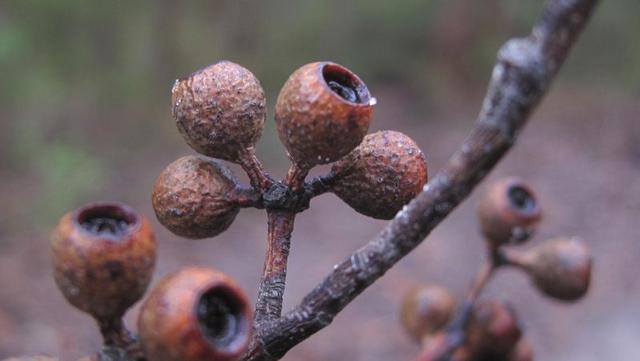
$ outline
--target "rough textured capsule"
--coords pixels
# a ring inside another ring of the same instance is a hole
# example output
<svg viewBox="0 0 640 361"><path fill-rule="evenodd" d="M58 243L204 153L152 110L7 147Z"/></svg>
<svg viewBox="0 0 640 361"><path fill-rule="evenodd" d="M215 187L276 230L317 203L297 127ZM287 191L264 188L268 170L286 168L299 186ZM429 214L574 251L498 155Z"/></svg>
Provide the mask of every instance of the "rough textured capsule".
<svg viewBox="0 0 640 361"><path fill-rule="evenodd" d="M138 323L141 340L147 359L157 361L227 361L237 360L246 350L251 335L251 306L245 294L233 280L221 272L203 267L189 267L167 276L154 288L142 307Z"/></svg>
<svg viewBox="0 0 640 361"><path fill-rule="evenodd" d="M290 158L296 163L304 167L333 162L345 156L359 144L368 131L374 103L367 87L358 76L343 66L329 62L317 62L302 66L291 75L281 90L276 102L275 117L279 136L289 153Z"/></svg>
<svg viewBox="0 0 640 361"><path fill-rule="evenodd" d="M564 301L575 301L581 298L587 293L590 284L592 264L592 257L589 247L581 240L577 238L558 238L544 243L529 251L523 262L523 266L532 278L536 286L547 296Z"/></svg>
<svg viewBox="0 0 640 361"><path fill-rule="evenodd" d="M333 192L358 212L371 217L381 219L391 219L398 211L421 191L428 178L427 164L424 156L417 144L409 137L399 132L393 131L381 131L366 136L361 144L348 155L333 166L332 170L336 175L336 180L332 187Z"/></svg>
<svg viewBox="0 0 640 361"><path fill-rule="evenodd" d="M185 78L178 79L172 88L172 113L180 132L191 147L201 154L234 162L239 162L240 155L246 148L253 147L261 135L266 115L266 102L264 92L257 78L247 69L228 61L221 61L196 72Z"/></svg>
<svg viewBox="0 0 640 361"><path fill-rule="evenodd" d="M404 297L401 312L401 322L407 333L417 341L421 341L426 335L432 334L442 329L448 323L452 316L456 306L455 299L448 290L442 287L434 285L421 285L410 289Z"/></svg>
<svg viewBox="0 0 640 361"><path fill-rule="evenodd" d="M509 177L493 183L481 202L478 213L481 230L490 244L495 247L511 242L521 243L530 238L542 216L541 208L531 187L521 180L514 177Z"/></svg>
<svg viewBox="0 0 640 361"><path fill-rule="evenodd" d="M158 220L168 229L176 235L189 238L203 238L216 236L227 229L232 223L239 211L239 207L231 197L237 186L237 182L230 170L218 161L200 156L185 156L171 163L160 175L155 183L152 196L152 204Z"/></svg>
<svg viewBox="0 0 640 361"><path fill-rule="evenodd" d="M151 279L156 257L156 247L154 235L147 220L127 205L111 202L90 204L68 213L61 219L53 234L51 247L55 281L65 297L70 303L79 309L90 314L99 321L103 321L118 318L143 295Z"/></svg>

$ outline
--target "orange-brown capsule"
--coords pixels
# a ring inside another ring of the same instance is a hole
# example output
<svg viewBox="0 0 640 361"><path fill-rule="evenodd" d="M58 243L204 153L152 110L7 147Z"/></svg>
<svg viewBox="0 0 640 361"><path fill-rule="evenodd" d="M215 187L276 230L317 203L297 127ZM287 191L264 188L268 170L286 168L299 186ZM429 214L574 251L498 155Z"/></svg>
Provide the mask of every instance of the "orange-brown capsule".
<svg viewBox="0 0 640 361"><path fill-rule="evenodd" d="M472 318L467 328L467 339L466 346L474 356L482 356L482 359L488 359L492 360L506 357L515 347L521 337L522 333L514 310L503 302L492 302L482 302L475 306Z"/></svg>
<svg viewBox="0 0 640 361"><path fill-rule="evenodd" d="M521 243L530 238L541 218L542 213L532 188L518 178L510 177L494 183L481 201L479 209L479 218L481 229L487 240L494 248L509 242Z"/></svg>
<svg viewBox="0 0 640 361"><path fill-rule="evenodd" d="M234 191L238 188L237 182L230 169L218 161L200 156L185 156L173 162L160 174L154 186L152 197L152 203L158 220L168 229L175 234L184 237L197 239L202 238L213 237L225 231L232 223L239 211L239 206L233 198Z"/></svg>
<svg viewBox="0 0 640 361"><path fill-rule="evenodd" d="M153 290L143 305L139 318L138 325L141 340L147 359L157 361L226 361L237 360L245 352L250 338L252 317L250 304L245 294L231 278L218 271L201 267L189 267L167 276Z"/></svg>
<svg viewBox="0 0 640 361"><path fill-rule="evenodd" d="M366 136L361 144L348 155L334 165L332 170L336 175L336 182L331 186L334 193L358 212L371 217L381 219L390 219L422 190L428 178L426 159L417 144L409 137L399 132L393 131L380 131Z"/></svg>
<svg viewBox="0 0 640 361"><path fill-rule="evenodd" d="M264 92L257 78L247 69L228 61L221 61L196 72L185 78L176 80L172 90L172 113L180 132L191 147L201 154L234 162L238 162L244 150L255 145L262 132L266 115L266 102Z"/></svg>
<svg viewBox="0 0 640 361"><path fill-rule="evenodd" d="M592 264L592 257L589 247L581 240L577 238L558 238L544 243L528 251L523 258L520 266L527 271L538 288L547 296L564 301L575 301L581 298L587 293L590 284Z"/></svg>
<svg viewBox="0 0 640 361"><path fill-rule="evenodd" d="M404 297L401 312L401 323L409 335L419 342L426 336L434 333L444 328L451 318L456 307L456 303L455 299L448 290L442 287L434 285L421 285L410 289Z"/></svg>
<svg viewBox="0 0 640 361"><path fill-rule="evenodd" d="M276 103L275 116L279 136L289 153L290 158L298 165L306 167L333 162L343 157L356 147L367 133L372 114L374 101L363 81L349 69L331 62L318 62L305 65L294 72L286 82L281 90Z"/></svg>
<svg viewBox="0 0 640 361"><path fill-rule="evenodd" d="M62 293L70 303L79 309L90 314L99 321L108 321L122 316L128 308L141 298L147 287L151 278L156 258L156 247L154 235L147 220L128 206L113 202L102 202L87 205L66 214L60 221L53 234L51 246L55 280Z"/></svg>

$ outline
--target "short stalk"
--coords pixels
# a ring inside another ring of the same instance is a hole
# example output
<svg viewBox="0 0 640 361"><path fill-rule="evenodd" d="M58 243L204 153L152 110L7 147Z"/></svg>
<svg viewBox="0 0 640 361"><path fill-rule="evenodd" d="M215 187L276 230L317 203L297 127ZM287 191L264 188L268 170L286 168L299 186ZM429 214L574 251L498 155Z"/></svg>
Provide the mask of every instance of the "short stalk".
<svg viewBox="0 0 640 361"><path fill-rule="evenodd" d="M240 155L239 164L248 175L251 185L257 190L262 193L269 189L275 182L265 171L255 152L255 148L250 147L245 149L243 153Z"/></svg>

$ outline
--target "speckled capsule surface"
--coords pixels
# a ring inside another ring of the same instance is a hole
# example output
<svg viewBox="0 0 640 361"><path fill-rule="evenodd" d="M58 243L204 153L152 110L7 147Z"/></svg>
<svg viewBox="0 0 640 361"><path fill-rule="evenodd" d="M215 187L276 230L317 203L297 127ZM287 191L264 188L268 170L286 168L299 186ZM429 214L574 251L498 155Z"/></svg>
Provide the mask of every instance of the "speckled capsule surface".
<svg viewBox="0 0 640 361"><path fill-rule="evenodd" d="M481 230L489 243L495 247L511 242L521 243L529 239L542 217L542 210L531 187L522 180L515 177L509 177L493 183L481 201L478 212Z"/></svg>
<svg viewBox="0 0 640 361"><path fill-rule="evenodd" d="M118 318L143 295L151 279L156 257L156 245L154 235L148 221L130 207L123 204L112 202L103 202L90 204L68 213L61 219L53 234L51 248L55 281L67 300L77 308L92 315L99 320Z"/></svg>
<svg viewBox="0 0 640 361"><path fill-rule="evenodd" d="M216 236L227 229L231 224L240 210L231 197L231 193L236 189L237 182L230 169L218 161L200 156L185 156L171 163L160 175L155 183L152 196L152 204L156 215L161 224L175 234L184 237L197 239Z"/></svg>
<svg viewBox="0 0 640 361"><path fill-rule="evenodd" d="M530 275L536 286L547 296L564 301L575 301L583 297L588 291L590 284L592 264L592 256L589 247L581 240L577 238L558 238L544 243L530 250L524 261L524 268Z"/></svg>
<svg viewBox="0 0 640 361"><path fill-rule="evenodd" d="M142 345L148 359L156 361L228 361L236 360L245 352L251 335L251 306L245 294L233 280L221 272L203 267L189 267L169 275L156 286L145 301L140 314L138 324Z"/></svg>
<svg viewBox="0 0 640 361"><path fill-rule="evenodd" d="M227 61L221 61L196 72L187 77L176 80L172 90L172 113L179 131L191 147L201 154L234 162L239 162L239 156L246 148L253 147L261 135L266 115L266 102L264 92L258 79L248 70L237 64Z"/></svg>
<svg viewBox="0 0 640 361"><path fill-rule="evenodd" d="M456 301L452 294L445 288L435 285L419 285L410 289L404 296L401 311L401 322L405 330L416 341L420 341L427 335L432 334L442 329L448 323L452 316L456 306Z"/></svg>
<svg viewBox="0 0 640 361"><path fill-rule="evenodd" d="M347 154L361 142L368 130L372 114L374 102L365 84L352 72L343 66L329 62L317 62L302 66L289 77L281 90L276 103L275 116L279 137L285 146L292 161L304 167L334 162Z"/></svg>
<svg viewBox="0 0 640 361"><path fill-rule="evenodd" d="M427 181L428 175L426 160L421 150L413 140L400 132L392 131L381 131L366 136L361 144L343 159L335 164L332 169L337 174L337 178L332 188L333 192L358 212L371 217L381 219L391 219L399 210L419 193Z"/></svg>

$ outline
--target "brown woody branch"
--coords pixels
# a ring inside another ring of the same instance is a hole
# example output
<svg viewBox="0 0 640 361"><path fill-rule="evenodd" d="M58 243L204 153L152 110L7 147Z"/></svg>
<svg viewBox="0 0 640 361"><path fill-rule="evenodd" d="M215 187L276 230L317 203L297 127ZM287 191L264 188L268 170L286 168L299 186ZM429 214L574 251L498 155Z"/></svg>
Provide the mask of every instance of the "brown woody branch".
<svg viewBox="0 0 640 361"><path fill-rule="evenodd" d="M276 319L281 316L283 298L285 289L286 276L287 270L287 263L290 247L290 241L294 223L295 213L287 210L268 209L268 228L267 247L263 272L258 291L258 298L255 309L255 318L254 323L256 327L264 321L272 319Z"/></svg>
<svg viewBox="0 0 640 361"><path fill-rule="evenodd" d="M543 13L528 37L510 40L500 49L489 87L474 129L458 151L452 157L443 169L437 173L421 193L382 230L377 237L355 252L342 262L293 309L277 320L262 323L257 331L257 341L250 348L243 360L277 360L293 347L331 323L334 317L356 297L403 257L417 246L456 206L460 204L512 146L530 114L547 90L551 81L566 57L571 46L589 18L597 0L551 0L546 3Z"/></svg>

